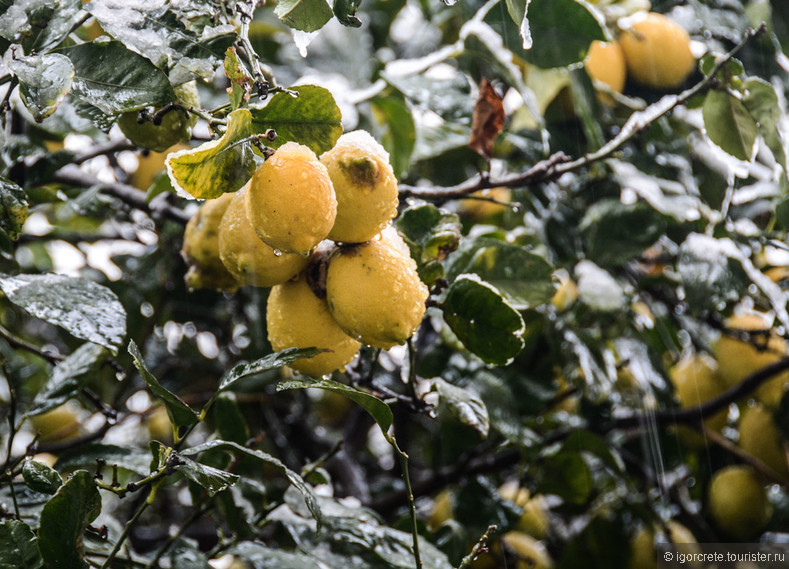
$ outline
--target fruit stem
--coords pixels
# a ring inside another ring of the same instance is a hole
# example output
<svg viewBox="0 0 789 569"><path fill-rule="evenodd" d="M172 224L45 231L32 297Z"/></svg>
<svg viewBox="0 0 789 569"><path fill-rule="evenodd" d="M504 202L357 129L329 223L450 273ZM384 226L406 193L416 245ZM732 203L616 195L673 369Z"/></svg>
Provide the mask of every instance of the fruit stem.
<svg viewBox="0 0 789 569"><path fill-rule="evenodd" d="M415 505L415 501L410 480L409 472L408 455L400 449L394 436L386 434L387 440L398 455L400 461L403 479L405 484L409 502L409 507L411 523L411 530L413 541L413 550L416 569L422 569L423 566L419 550L417 517Z"/></svg>

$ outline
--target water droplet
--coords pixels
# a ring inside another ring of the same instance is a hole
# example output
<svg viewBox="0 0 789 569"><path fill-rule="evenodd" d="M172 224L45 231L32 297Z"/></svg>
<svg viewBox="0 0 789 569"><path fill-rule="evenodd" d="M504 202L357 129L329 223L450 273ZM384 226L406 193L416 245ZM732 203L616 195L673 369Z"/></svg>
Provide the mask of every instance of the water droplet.
<svg viewBox="0 0 789 569"><path fill-rule="evenodd" d="M283 253L282 251L278 249L274 249L273 252L273 253L275 257L281 257Z"/></svg>

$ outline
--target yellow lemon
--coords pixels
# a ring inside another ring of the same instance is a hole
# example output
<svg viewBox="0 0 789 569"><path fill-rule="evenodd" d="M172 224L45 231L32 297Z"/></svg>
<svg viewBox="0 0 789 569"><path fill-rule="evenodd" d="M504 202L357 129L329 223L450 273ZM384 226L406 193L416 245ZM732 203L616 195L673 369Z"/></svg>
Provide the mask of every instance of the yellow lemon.
<svg viewBox="0 0 789 569"><path fill-rule="evenodd" d="M44 442L49 442L69 440L75 438L79 433L80 427L80 423L76 415L67 404L65 404L44 413L32 416L31 423L34 431L39 434L39 441Z"/></svg>
<svg viewBox="0 0 789 569"><path fill-rule="evenodd" d="M280 253L261 241L248 219L245 196L250 186L246 186L236 193L227 208L220 225L218 239L220 257L227 270L242 284L265 287L270 287L284 282L295 276L304 269L308 262L307 258L291 253Z"/></svg>
<svg viewBox="0 0 789 569"><path fill-rule="evenodd" d="M191 137L191 131L197 121L197 117L182 108L176 108L164 114L160 124L156 124L151 120L140 121L137 111L122 113L118 120L118 125L126 137L135 145L158 152L163 152L175 144L188 141ZM195 80L173 88L180 103L185 106L199 106L199 97Z"/></svg>
<svg viewBox="0 0 789 569"><path fill-rule="evenodd" d="M288 365L309 376L319 377L342 368L352 360L360 347L360 343L345 334L332 317L325 300L317 297L307 282L306 278L301 278L273 287L267 302L266 318L269 342L276 351L291 347L305 348L312 347L329 350L314 357L301 359Z"/></svg>
<svg viewBox="0 0 789 569"><path fill-rule="evenodd" d="M781 434L775 423L771 412L757 404L746 409L741 416L739 427L739 446L745 451L763 462L780 476L789 480L789 469L787 465L787 455Z"/></svg>
<svg viewBox="0 0 789 569"><path fill-rule="evenodd" d="M656 535L654 528L648 527L641 527L631 541L631 553L629 569L657 569L657 558L655 545ZM697 541L691 532L685 526L674 520L670 520L665 524L668 531L668 536L660 536L657 540L665 542L667 538L669 542L675 544L697 544ZM700 554L700 547L698 551Z"/></svg>
<svg viewBox="0 0 789 569"><path fill-rule="evenodd" d="M726 386L717 373L715 361L706 356L696 354L682 359L670 370L669 374L677 396L682 407L695 407L718 396L726 390ZM710 429L719 431L725 426L727 417L727 410L725 409L706 419L705 424Z"/></svg>
<svg viewBox="0 0 789 569"><path fill-rule="evenodd" d="M509 206L489 201L477 199L464 199L459 202L460 213L464 216L474 221L480 222L489 220L495 216L504 212ZM512 193L510 189L505 187L494 188L477 191L470 195L477 197L491 198L501 202L509 203L511 201Z"/></svg>
<svg viewBox="0 0 789 569"><path fill-rule="evenodd" d="M758 314L746 314L730 317L725 323L727 328L734 331L763 331L765 338L755 337L753 343L748 342L723 334L714 346L714 350L721 376L729 387L735 386L748 376L768 365L776 362L787 354L787 346L784 339L770 331L766 320ZM780 402L789 379L789 370L761 384L754 394L757 399L770 408L776 408Z"/></svg>
<svg viewBox="0 0 789 569"><path fill-rule="evenodd" d="M358 130L341 136L333 148L321 156L320 161L326 166L336 194L337 202L337 216L328 237L333 240L346 243L358 243L367 241L379 233L396 216L398 203L398 189L397 180L389 161L389 154L367 131Z"/></svg>
<svg viewBox="0 0 789 569"><path fill-rule="evenodd" d="M165 169L165 160L170 153L190 148L187 144L179 143L169 148L163 152L148 151L139 155L137 169L131 174L130 181L131 185L143 191L147 191L158 175L161 172Z"/></svg>
<svg viewBox="0 0 789 569"><path fill-rule="evenodd" d="M619 41L625 57L628 74L636 81L647 87L662 90L674 89L680 86L694 69L695 60L690 48L690 37L682 27L664 15L657 13L648 13L634 23L620 35Z"/></svg>
<svg viewBox="0 0 789 569"><path fill-rule="evenodd" d="M505 534L501 539L502 543L509 547L515 555L517 559L516 569L548 569L553 567L553 562L548 552L541 542L531 536L519 531L512 531Z"/></svg>
<svg viewBox="0 0 789 569"><path fill-rule="evenodd" d="M348 334L373 347L388 349L395 345L404 343L417 329L424 315L428 289L420 279L414 261L383 239L374 239L367 243L341 249L329 262L327 274L327 298L332 314L338 323Z"/></svg>
<svg viewBox="0 0 789 569"><path fill-rule="evenodd" d="M431 513L427 520L428 525L432 531L436 530L442 525L453 517L454 513L454 499L452 491L448 489L444 489L433 499L433 508Z"/></svg>
<svg viewBox="0 0 789 569"><path fill-rule="evenodd" d="M605 42L595 41L591 44L584 63L586 71L590 78L606 85L613 91L621 93L624 87L626 79L626 66L624 52L618 42ZM611 104L610 97L601 97L601 101Z"/></svg>
<svg viewBox="0 0 789 569"><path fill-rule="evenodd" d="M755 472L750 466L737 465L721 469L713 476L708 493L708 507L710 516L714 524L725 537L742 541L757 537L769 520L771 513L771 507L764 489Z"/></svg>
<svg viewBox="0 0 789 569"><path fill-rule="evenodd" d="M253 175L246 198L247 215L257 235L272 248L285 252L306 255L321 241L327 237L334 224L337 211L337 201L329 174L325 166L319 162L312 150L295 142L288 142L279 148Z"/></svg>
<svg viewBox="0 0 789 569"><path fill-rule="evenodd" d="M189 288L209 288L233 291L239 286L236 280L228 271L220 258L219 251L219 227L224 214L233 198L234 194L224 194L219 198L206 201L186 225L182 250L182 254L189 267L185 280Z"/></svg>

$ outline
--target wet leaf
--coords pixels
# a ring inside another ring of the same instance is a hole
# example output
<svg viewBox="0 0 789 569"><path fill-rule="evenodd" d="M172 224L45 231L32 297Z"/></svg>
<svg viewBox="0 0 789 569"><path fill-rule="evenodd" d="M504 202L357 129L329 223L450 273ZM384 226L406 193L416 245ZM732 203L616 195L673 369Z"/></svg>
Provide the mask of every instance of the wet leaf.
<svg viewBox="0 0 789 569"><path fill-rule="evenodd" d="M22 472L25 483L31 490L45 494L55 494L58 489L62 486L63 481L59 473L44 463L32 459L24 462Z"/></svg>
<svg viewBox="0 0 789 569"><path fill-rule="evenodd" d="M229 114L227 129L221 138L205 143L194 149L187 149L169 154L165 162L169 176L174 188L184 196L200 199L214 199L225 193L236 191L249 181L255 169L255 163L250 142L240 142L252 134L250 112L246 109L239 109Z"/></svg>
<svg viewBox="0 0 789 569"><path fill-rule="evenodd" d="M36 395L31 408L25 416L34 416L51 410L78 395L81 390L94 375L109 356L109 352L102 346L91 343L85 343L53 368L49 381Z"/></svg>
<svg viewBox="0 0 789 569"><path fill-rule="evenodd" d="M221 379L219 385L219 392L227 390L239 380L287 365L299 359L313 357L323 351L315 348L285 348L287 349L270 354L250 363L244 363L238 364L225 373Z"/></svg>
<svg viewBox="0 0 789 569"><path fill-rule="evenodd" d="M545 458L540 464L538 486L538 491L544 494L556 494L569 503L579 505L586 503L594 489L593 477L580 451L563 450Z"/></svg>
<svg viewBox="0 0 789 569"><path fill-rule="evenodd" d="M77 95L106 114L115 114L142 109L147 106L159 106L178 100L166 75L145 58L127 49L121 42L115 41L106 42L94 41L63 49L61 52L70 59L74 67L73 93Z"/></svg>
<svg viewBox="0 0 789 569"><path fill-rule="evenodd" d="M65 451L58 459L56 465L59 471L68 472L79 469L95 469L98 459L104 460L109 468L113 465L141 476L147 476L150 472L150 464L151 456L147 449L143 449L132 447L124 447L113 445L97 443L92 443Z"/></svg>
<svg viewBox="0 0 789 569"><path fill-rule="evenodd" d="M5 520L0 523L0 569L39 569L43 562L39 552L35 534L27 524L18 520Z"/></svg>
<svg viewBox="0 0 789 569"><path fill-rule="evenodd" d="M781 118L781 110L779 100L774 88L770 83L758 78L748 80L745 84L746 93L743 99L743 104L757 122L759 132L770 149L779 165L786 171L787 163L783 139L778 125Z"/></svg>
<svg viewBox="0 0 789 569"><path fill-rule="evenodd" d="M270 129L276 129L277 140L265 143L274 149L287 142L293 141L306 146L313 150L318 156L332 148L343 131L341 112L330 92L322 87L311 85L304 85L287 89L298 93L297 97L285 92L275 93L264 107L251 108L253 133L263 133Z"/></svg>
<svg viewBox="0 0 789 569"><path fill-rule="evenodd" d="M115 355L126 333L126 313L115 294L107 288L86 279L53 274L37 275L21 275L13 276L0 274L0 289L7 296L8 300L34 316L64 329L74 336L108 348Z"/></svg>
<svg viewBox="0 0 789 569"><path fill-rule="evenodd" d="M182 463L178 465L177 470L188 478L208 491L209 496L213 496L235 484L239 480L239 476L192 460L185 457L182 452L180 459Z"/></svg>
<svg viewBox="0 0 789 569"><path fill-rule="evenodd" d="M256 542L241 542L227 550L229 553L244 560L254 569L322 569L318 561L302 553L285 551L278 549L273 549Z"/></svg>
<svg viewBox="0 0 789 569"><path fill-rule="evenodd" d="M680 248L677 269L690 307L695 310L706 309L719 309L721 304L725 305L738 300L748 284L748 279L739 262L732 256L734 244L728 240L720 241L712 237L693 233L689 235Z"/></svg>
<svg viewBox="0 0 789 569"><path fill-rule="evenodd" d="M23 101L35 120L39 122L51 115L65 98L71 87L75 72L74 67L68 57L61 54L46 54L42 56L30 56L11 59L8 64L9 69L16 75L20 83L20 94Z"/></svg>
<svg viewBox="0 0 789 569"><path fill-rule="evenodd" d="M197 414L179 397L170 391L163 387L147 368L143 359L135 342L133 340L129 342L128 350L132 357L135 366L154 396L164 402L171 423L177 427L188 426L194 423L198 420Z"/></svg>
<svg viewBox="0 0 789 569"><path fill-rule="evenodd" d="M362 21L356 16L361 0L335 0L333 7L333 11L335 16L343 25L356 28L360 27L362 25Z"/></svg>
<svg viewBox="0 0 789 569"><path fill-rule="evenodd" d="M319 30L331 19L333 14L332 9L325 0L281 0L276 6L274 12L282 22L294 29L306 32L313 32Z"/></svg>
<svg viewBox="0 0 789 569"><path fill-rule="evenodd" d="M703 119L706 132L712 142L729 154L741 160L750 160L753 156L758 129L756 122L742 102L727 92L716 90L710 90L706 95L702 110Z"/></svg>
<svg viewBox="0 0 789 569"><path fill-rule="evenodd" d="M453 251L457 250L461 235L461 225L457 215L442 210L432 204L422 202L411 205L398 216L396 223L396 227L411 251L411 255L416 261L421 279L429 285L434 284L437 279L444 276L444 268L441 262Z"/></svg>
<svg viewBox="0 0 789 569"><path fill-rule="evenodd" d="M25 191L20 187L6 178L0 175L0 229L4 230L10 239L17 240L21 232L28 213L28 200Z"/></svg>
<svg viewBox="0 0 789 569"><path fill-rule="evenodd" d="M169 556L172 569L213 569L212 565L208 564L208 559L204 553L194 548L183 545L179 546L173 547Z"/></svg>
<svg viewBox="0 0 789 569"><path fill-rule="evenodd" d="M372 110L379 124L385 129L380 138L382 144L389 154L391 163L398 178L405 177L411 165L411 157L416 143L416 126L411 112L402 100L396 97L375 98L371 103Z"/></svg>
<svg viewBox="0 0 789 569"><path fill-rule="evenodd" d="M523 335L525 331L524 321L518 311L506 301L495 287L473 274L465 274L459 276L448 289L443 305L444 319L466 348L486 362L495 365L506 365L524 348Z"/></svg>
<svg viewBox="0 0 789 569"><path fill-rule="evenodd" d="M483 439L488 437L489 429L489 420L487 408L479 396L468 390L449 383L440 378L436 378L432 380L432 389L438 392L440 404L446 404L453 417L462 423L475 429Z"/></svg>
<svg viewBox="0 0 789 569"><path fill-rule="evenodd" d="M238 57L235 47L229 47L226 52L224 66L225 73L232 86L228 89L231 103L231 108L234 110L247 105L249 101L253 86L253 80L246 67Z"/></svg>
<svg viewBox="0 0 789 569"><path fill-rule="evenodd" d="M88 525L101 513L101 497L89 471L81 470L75 473L57 492L47 503L42 512L38 532L40 553L48 567L63 569L87 569L89 565L83 556L82 536Z"/></svg>
<svg viewBox="0 0 789 569"><path fill-rule="evenodd" d="M483 77L480 83L479 92L472 117L472 131L468 145L473 150L489 160L492 155L494 141L503 128L506 116L501 97L487 79Z"/></svg>

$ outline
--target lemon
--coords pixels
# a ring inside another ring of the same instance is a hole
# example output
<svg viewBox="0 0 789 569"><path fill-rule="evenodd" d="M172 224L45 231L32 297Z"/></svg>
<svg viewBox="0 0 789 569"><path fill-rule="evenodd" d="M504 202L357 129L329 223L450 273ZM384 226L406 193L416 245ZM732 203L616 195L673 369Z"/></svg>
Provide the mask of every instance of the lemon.
<svg viewBox="0 0 789 569"><path fill-rule="evenodd" d="M454 514L454 499L452 491L448 489L444 489L433 499L433 508L427 520L428 525L432 531L436 531L439 527L452 518Z"/></svg>
<svg viewBox="0 0 789 569"><path fill-rule="evenodd" d="M624 53L618 41L610 42L593 41L590 47L584 63L586 72L592 80L605 84L614 92L621 93L625 85L626 77L626 66ZM612 103L610 96L605 96L601 93L600 100L608 105Z"/></svg>
<svg viewBox="0 0 789 569"><path fill-rule="evenodd" d="M725 325L731 330L752 331L764 331L766 338L754 338L754 344L723 334L714 346L714 350L721 376L729 387L733 387L751 374L779 360L787 354L787 345L783 338L769 331L769 327L766 320L758 314L743 314L727 319ZM789 370L761 384L755 393L755 397L769 408L776 408L779 404L789 380Z"/></svg>
<svg viewBox="0 0 789 569"><path fill-rule="evenodd" d="M726 385L717 373L715 361L706 356L696 354L682 359L670 370L669 374L677 396L682 407L695 407L718 396L726 390ZM705 425L712 430L719 431L725 426L727 417L727 410L725 409L705 420Z"/></svg>
<svg viewBox="0 0 789 569"><path fill-rule="evenodd" d="M142 153L138 156L138 165L135 171L131 175L130 180L130 184L143 191L147 191L157 177L165 168L165 160L170 153L190 148L187 144L179 143L167 149L163 152L150 151Z"/></svg>
<svg viewBox="0 0 789 569"><path fill-rule="evenodd" d="M312 347L329 350L312 358L304 358L290 364L292 368L310 376L319 377L342 368L352 360L360 347L360 343L345 334L332 317L325 300L317 297L312 290L304 277L273 287L268 298L266 316L269 342L276 351L291 347L305 348Z"/></svg>
<svg viewBox="0 0 789 569"><path fill-rule="evenodd" d="M757 404L746 409L741 416L739 427L739 446L745 451L763 462L780 476L789 479L789 468L787 468L787 456L781 434L774 421L772 414L761 405Z"/></svg>
<svg viewBox="0 0 789 569"><path fill-rule="evenodd" d="M509 206L490 201L475 199L464 199L459 202L460 213L464 216L474 221L480 222L489 220L495 216L504 212ZM492 189L479 190L471 194L473 196L491 198L501 202L509 203L511 201L512 193L510 189L505 187L490 188Z"/></svg>
<svg viewBox="0 0 789 569"><path fill-rule="evenodd" d="M657 569L657 558L655 545L656 533L653 527L641 527L632 539L630 543L631 547L631 553L629 565L629 569ZM691 532L685 526L674 520L670 520L665 524L668 531L668 536L660 536L658 540L662 542L667 542L666 537L670 543L677 544L697 544L697 541ZM699 547L698 552L702 552Z"/></svg>
<svg viewBox="0 0 789 569"><path fill-rule="evenodd" d="M76 415L66 403L51 410L31 417L31 423L34 431L39 434L39 441L44 442L64 441L75 438L79 433L80 427L80 423Z"/></svg>
<svg viewBox="0 0 789 569"><path fill-rule="evenodd" d="M537 539L543 539L547 536L550 523L547 514L548 506L545 497L541 495L531 496L529 490L518 486L517 482L509 481L500 486L498 493L501 498L512 502L522 509L522 513L518 521L517 529Z"/></svg>
<svg viewBox="0 0 789 569"><path fill-rule="evenodd" d="M756 537L769 521L771 508L764 489L755 472L750 466L738 465L721 469L713 476L708 493L708 506L711 519L722 534L728 538L745 541Z"/></svg>
<svg viewBox="0 0 789 569"><path fill-rule="evenodd" d="M218 198L206 201L186 225L182 250L182 254L189 267L185 280L189 289L209 288L233 291L239 286L236 280L228 271L220 258L219 251L219 226L224 214L233 198L234 194L225 194Z"/></svg>
<svg viewBox="0 0 789 569"><path fill-rule="evenodd" d="M257 235L271 247L284 252L306 255L321 241L327 237L334 224L337 210L337 201L329 174L325 166L320 163L312 150L295 142L286 142L253 175L246 198L247 215Z"/></svg>
<svg viewBox="0 0 789 569"><path fill-rule="evenodd" d="M620 35L619 41L625 57L628 74L636 81L644 86L660 90L668 90L678 88L694 70L695 60L690 48L690 37L683 28L662 14L650 12L634 23Z"/></svg>
<svg viewBox="0 0 789 569"><path fill-rule="evenodd" d="M575 282L566 271L556 275L559 280L559 286L550 301L555 308L561 312L565 311L573 305L579 296L579 292Z"/></svg>
<svg viewBox="0 0 789 569"><path fill-rule="evenodd" d="M149 435L152 439L165 442L173 441L173 427L166 409L165 405L159 405L152 410L145 418L145 425Z"/></svg>
<svg viewBox="0 0 789 569"><path fill-rule="evenodd" d="M191 130L197 122L197 117L182 108L176 108L164 114L160 124L156 124L151 120L139 121L138 113L134 111L121 114L117 122L124 135L135 145L158 152L163 152L175 144L188 141L191 137ZM199 106L199 97L195 80L173 88L180 104L186 106ZM154 112L160 110L155 108Z"/></svg>
<svg viewBox="0 0 789 569"><path fill-rule="evenodd" d="M360 130L342 135L333 148L321 156L320 161L326 166L336 194L337 202L337 216L328 237L333 240L346 243L358 243L367 241L379 233L396 215L398 203L398 191L397 180L389 161L389 154L368 132Z"/></svg>
<svg viewBox="0 0 789 569"><path fill-rule="evenodd" d="M245 195L248 191L249 185L235 194L220 223L218 240L220 257L227 270L243 285L247 284L255 286L268 287L283 283L295 276L307 266L308 258L289 253L279 253L260 239L248 219Z"/></svg>
<svg viewBox="0 0 789 569"><path fill-rule="evenodd" d="M509 547L515 554L518 559L516 569L548 569L554 565L545 547L537 540L531 536L519 531L511 531L502 536L501 541Z"/></svg>
<svg viewBox="0 0 789 569"><path fill-rule="evenodd" d="M365 244L342 248L329 262L326 287L329 306L336 321L351 336L370 346L387 349L398 344L402 344L416 331L424 315L428 289L419 278L414 261L383 239L375 239Z"/></svg>

